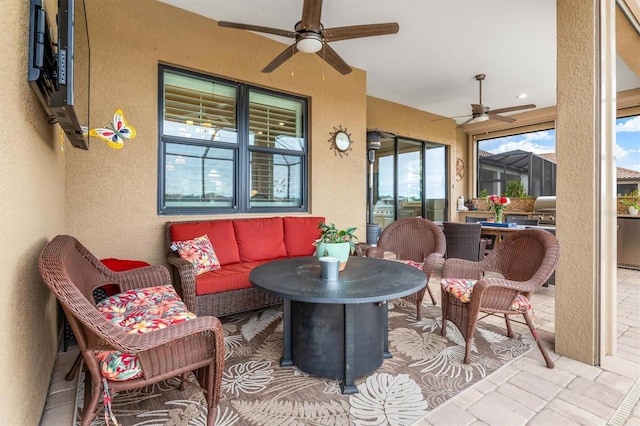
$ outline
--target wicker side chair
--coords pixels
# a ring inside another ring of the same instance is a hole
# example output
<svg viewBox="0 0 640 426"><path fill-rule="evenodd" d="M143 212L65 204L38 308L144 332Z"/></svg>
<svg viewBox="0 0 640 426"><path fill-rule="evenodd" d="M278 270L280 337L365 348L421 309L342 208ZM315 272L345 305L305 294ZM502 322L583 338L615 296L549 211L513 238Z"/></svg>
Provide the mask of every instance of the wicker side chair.
<svg viewBox="0 0 640 426"><path fill-rule="evenodd" d="M446 239L446 249L445 258L459 258L473 261L477 261L483 258L487 243L486 239L481 238L481 223L448 222L444 222L443 226Z"/></svg>
<svg viewBox="0 0 640 426"><path fill-rule="evenodd" d="M424 288L412 295L405 297L417 305L417 319L421 319L421 305L426 291L428 291L433 304L437 304L432 292L428 284L435 262L445 254L446 248L446 242L444 234L438 225L431 221L421 218L410 217L400 219L388 225L381 233L376 247L369 248L366 253L367 257L385 258L384 252L393 252L398 260L407 260L422 263L422 269L428 281Z"/></svg>
<svg viewBox="0 0 640 426"><path fill-rule="evenodd" d="M530 301L531 295L540 289L554 271L558 261L560 250L558 241L551 233L538 229L526 229L510 235L482 260L478 262L451 258L445 260L442 272L442 306L443 318L441 334L446 335L447 321L452 321L463 335L466 343L464 363L469 363L473 336L480 312L491 314L504 314L508 337L513 337L509 315L523 315L526 322L548 367L553 369L554 365L538 336L530 314L532 307ZM485 276L485 272L492 272L492 274ZM493 277L499 274L503 277Z"/></svg>
<svg viewBox="0 0 640 426"><path fill-rule="evenodd" d="M496 236L494 235L481 235L481 236L485 241L485 249L488 250L492 250L494 245ZM465 218L465 222L468 223L475 223L487 221L488 217L478 217L466 216Z"/></svg>
<svg viewBox="0 0 640 426"><path fill-rule="evenodd" d="M145 267L123 272L114 272L107 268L74 237L66 235L57 235L42 251L38 260L41 277L60 303L78 342L87 372L85 376L85 404L82 417L82 425L89 425L97 415L97 409L100 398L103 394L103 380L108 387L109 393L138 388L177 376L185 379L187 373L193 371L204 391L208 407L208 426L214 426L219 397L223 370L224 346L222 325L216 317L199 317L144 334L128 334L119 327L111 323L95 306L93 290L107 284L118 284L122 291L171 284L170 276L166 267L160 265ZM96 353L99 350L113 350L137 356L142 370L142 377L120 381L103 379Z"/></svg>

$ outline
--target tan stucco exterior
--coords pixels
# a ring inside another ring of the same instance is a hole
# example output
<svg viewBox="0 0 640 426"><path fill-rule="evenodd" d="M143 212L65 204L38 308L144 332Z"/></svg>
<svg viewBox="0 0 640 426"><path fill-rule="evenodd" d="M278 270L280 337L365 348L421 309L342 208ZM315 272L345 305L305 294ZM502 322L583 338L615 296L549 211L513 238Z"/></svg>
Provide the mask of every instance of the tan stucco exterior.
<svg viewBox="0 0 640 426"><path fill-rule="evenodd" d="M340 226L358 226L358 234L364 241L366 217L366 128L389 130L403 136L450 145L450 161L451 203L459 195L470 196L472 182L470 144L452 120L432 120L439 117L366 95L366 73L359 70L342 77L315 56L298 55L286 63L287 72L261 74L260 69L283 49L284 45L250 33L219 28L214 22L153 0L105 0L88 2L91 45L91 127L108 125L116 108L122 108L129 122L135 126L139 135L118 152L92 138L89 151L75 150L67 143L63 154L59 148L59 127L46 125L46 117L26 79L28 2L0 1L0 30L5 48L5 63L0 69L1 118L5 126L0 135L0 196L0 224L5 243L0 246L1 309L0 354L7 372L0 388L0 419L7 424L38 424L58 344L60 321L55 301L40 282L36 262L38 253L53 236L64 232L75 236L100 257L123 257L164 264L162 228L165 221L195 218L157 216L157 167L158 63L165 63L309 97L311 111L310 144L310 214L323 216ZM329 133L337 126L346 127L354 140L349 157L337 157L329 148ZM467 158L467 180L455 182L455 157ZM573 249L571 240L563 240L563 256L582 249L583 240Z"/></svg>
<svg viewBox="0 0 640 426"><path fill-rule="evenodd" d="M0 389L0 423L15 425L32 425L38 423L46 394L58 344L58 325L55 299L40 282L37 267L37 256L48 241L57 234L64 232L65 159L57 150L57 138L46 122L46 117L26 79L28 20L28 2L0 2L0 25L4 48L4 62L0 70L0 118L4 129L0 134L0 198L0 224L4 241L0 248L0 320L3 325L0 329L0 356L6 368Z"/></svg>

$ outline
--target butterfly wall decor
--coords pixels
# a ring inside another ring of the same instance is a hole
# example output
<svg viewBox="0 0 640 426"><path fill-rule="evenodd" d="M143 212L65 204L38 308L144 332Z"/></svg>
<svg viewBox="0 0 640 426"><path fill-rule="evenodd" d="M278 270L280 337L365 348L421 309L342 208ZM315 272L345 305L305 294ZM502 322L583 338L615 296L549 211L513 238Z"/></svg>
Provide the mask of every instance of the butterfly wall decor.
<svg viewBox="0 0 640 426"><path fill-rule="evenodd" d="M136 135L136 131L134 127L128 124L124 117L122 109L117 109L114 114L113 120L111 123L113 127L95 128L90 130L89 135L105 141L112 149L121 149L124 145L124 140L133 139Z"/></svg>

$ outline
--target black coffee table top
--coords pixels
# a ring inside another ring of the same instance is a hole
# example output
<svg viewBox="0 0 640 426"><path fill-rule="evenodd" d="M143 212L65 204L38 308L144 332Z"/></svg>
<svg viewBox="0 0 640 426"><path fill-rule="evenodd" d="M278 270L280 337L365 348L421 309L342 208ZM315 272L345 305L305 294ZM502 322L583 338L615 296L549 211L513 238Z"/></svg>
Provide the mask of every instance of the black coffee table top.
<svg viewBox="0 0 640 426"><path fill-rule="evenodd" d="M253 286L275 296L297 301L315 303L352 304L384 301L412 294L426 285L426 276L420 269L397 262L388 260L355 256L350 257L345 269L339 273L338 281L327 281L320 278L320 261L314 256L278 260L261 265L251 271L249 278Z"/></svg>

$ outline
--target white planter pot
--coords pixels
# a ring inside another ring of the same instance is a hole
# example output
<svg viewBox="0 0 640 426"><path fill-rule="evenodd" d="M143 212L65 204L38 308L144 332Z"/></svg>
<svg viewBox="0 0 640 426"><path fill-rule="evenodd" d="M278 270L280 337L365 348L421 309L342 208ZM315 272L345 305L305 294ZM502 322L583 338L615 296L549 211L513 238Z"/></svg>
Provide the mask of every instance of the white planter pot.
<svg viewBox="0 0 640 426"><path fill-rule="evenodd" d="M633 207L634 206L629 206L629 214L635 216L639 214L639 210Z"/></svg>

